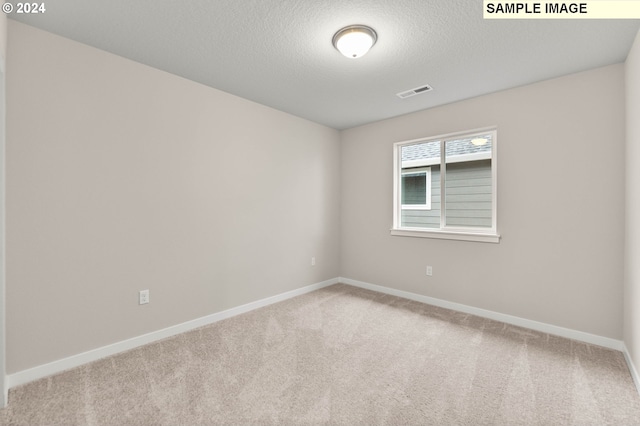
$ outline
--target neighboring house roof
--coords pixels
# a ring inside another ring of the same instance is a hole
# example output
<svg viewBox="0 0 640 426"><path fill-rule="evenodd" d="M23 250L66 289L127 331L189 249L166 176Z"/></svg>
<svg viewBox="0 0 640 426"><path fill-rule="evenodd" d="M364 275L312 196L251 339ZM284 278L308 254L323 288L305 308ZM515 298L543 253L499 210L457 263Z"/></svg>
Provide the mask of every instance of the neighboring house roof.
<svg viewBox="0 0 640 426"><path fill-rule="evenodd" d="M429 143L420 143L413 145L402 146L402 161L420 160L440 157L440 146L439 142L433 142ZM490 138L487 144L480 146L473 145L470 139L456 141L447 143L447 156L452 156L468 154L485 153L491 153L492 144Z"/></svg>

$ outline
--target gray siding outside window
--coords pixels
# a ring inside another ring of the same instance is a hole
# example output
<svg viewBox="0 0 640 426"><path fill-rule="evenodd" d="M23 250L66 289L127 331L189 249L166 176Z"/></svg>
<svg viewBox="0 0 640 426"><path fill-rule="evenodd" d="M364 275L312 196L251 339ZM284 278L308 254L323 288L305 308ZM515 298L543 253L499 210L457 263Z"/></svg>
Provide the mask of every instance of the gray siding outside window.
<svg viewBox="0 0 640 426"><path fill-rule="evenodd" d="M474 227L483 227L492 228L492 183L491 160L447 164L446 183L446 192L445 196L447 226Z"/></svg>
<svg viewBox="0 0 640 426"><path fill-rule="evenodd" d="M485 227L490 228L492 224L492 182L491 159L447 164L445 201L447 226L466 227ZM440 190L440 166L431 166L432 181L431 192L431 210L401 210L401 226L406 227L429 228L439 228L441 203ZM407 171L412 169L402 169Z"/></svg>

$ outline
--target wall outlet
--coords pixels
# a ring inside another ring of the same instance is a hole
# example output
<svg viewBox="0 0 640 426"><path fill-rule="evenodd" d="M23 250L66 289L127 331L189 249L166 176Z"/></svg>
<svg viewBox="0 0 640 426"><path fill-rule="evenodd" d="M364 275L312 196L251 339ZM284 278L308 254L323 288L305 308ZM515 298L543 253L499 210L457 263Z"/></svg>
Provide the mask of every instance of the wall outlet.
<svg viewBox="0 0 640 426"><path fill-rule="evenodd" d="M150 300L150 294L148 288L147 290L143 290L139 292L139 305L148 304Z"/></svg>
<svg viewBox="0 0 640 426"><path fill-rule="evenodd" d="M311 266L315 266L316 264L316 259L317 258L313 257L311 259Z"/></svg>
<svg viewBox="0 0 640 426"><path fill-rule="evenodd" d="M432 266L426 266L426 274L427 276L431 276L433 275L433 271Z"/></svg>

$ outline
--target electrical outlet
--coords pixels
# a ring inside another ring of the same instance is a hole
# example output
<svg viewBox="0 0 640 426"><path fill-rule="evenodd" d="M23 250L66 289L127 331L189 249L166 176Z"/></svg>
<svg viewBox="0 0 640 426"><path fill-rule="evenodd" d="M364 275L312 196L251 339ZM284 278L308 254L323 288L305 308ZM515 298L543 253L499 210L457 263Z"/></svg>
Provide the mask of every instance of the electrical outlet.
<svg viewBox="0 0 640 426"><path fill-rule="evenodd" d="M426 266L426 274L427 276L431 276L433 275L433 271L432 266Z"/></svg>
<svg viewBox="0 0 640 426"><path fill-rule="evenodd" d="M139 292L139 305L148 304L150 300L150 294L148 288L147 290L143 290Z"/></svg>
<svg viewBox="0 0 640 426"><path fill-rule="evenodd" d="M316 259L317 258L313 257L311 259L311 266L315 266L316 264Z"/></svg>

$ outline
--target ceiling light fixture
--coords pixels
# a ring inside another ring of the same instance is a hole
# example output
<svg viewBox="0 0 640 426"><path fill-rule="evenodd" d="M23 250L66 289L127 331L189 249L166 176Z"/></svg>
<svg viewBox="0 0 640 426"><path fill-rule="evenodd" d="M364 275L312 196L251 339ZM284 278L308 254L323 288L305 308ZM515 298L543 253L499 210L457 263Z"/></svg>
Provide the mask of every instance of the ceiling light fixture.
<svg viewBox="0 0 640 426"><path fill-rule="evenodd" d="M475 138L471 140L471 143L476 146L482 146L484 145L489 141L485 138Z"/></svg>
<svg viewBox="0 0 640 426"><path fill-rule="evenodd" d="M335 48L345 56L349 58L357 58L362 56L368 52L370 48L374 45L377 39L377 34L372 28L362 25L353 25L340 29L333 37L333 44Z"/></svg>

